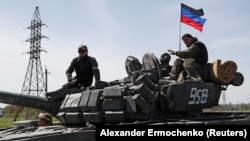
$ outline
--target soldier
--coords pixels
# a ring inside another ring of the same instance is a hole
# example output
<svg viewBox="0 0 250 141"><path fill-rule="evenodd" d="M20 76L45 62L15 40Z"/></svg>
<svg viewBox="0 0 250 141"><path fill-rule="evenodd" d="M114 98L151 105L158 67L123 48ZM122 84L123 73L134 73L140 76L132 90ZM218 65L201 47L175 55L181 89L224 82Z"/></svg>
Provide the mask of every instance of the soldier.
<svg viewBox="0 0 250 141"><path fill-rule="evenodd" d="M160 58L159 61L160 59L161 65L161 71L162 77L168 77L170 72L172 68L171 64L170 66L169 63L171 59L171 56L167 53L163 53Z"/></svg>
<svg viewBox="0 0 250 141"><path fill-rule="evenodd" d="M38 126L48 126L53 125L52 120L52 116L50 114L46 113L40 113L38 117L39 117L38 124Z"/></svg>
<svg viewBox="0 0 250 141"><path fill-rule="evenodd" d="M203 80L201 76L202 74L202 68L208 61L208 53L205 44L200 41L195 37L194 37L190 34L184 34L182 37L182 39L188 49L180 51L167 50L169 51L171 55L175 55L179 57L180 58L176 59L173 65L172 69L170 73L170 78L176 80L180 80L179 75L184 71L185 71L187 75L187 79L193 80L195 81L199 81L203 82Z"/></svg>
<svg viewBox="0 0 250 141"><path fill-rule="evenodd" d="M71 88L78 87L78 88L83 86L84 87L88 87L92 85L94 75L95 79L96 84L99 80L100 82L100 74L97 61L96 61L95 57L89 56L88 53L88 49L86 45L80 45L78 49L79 56L74 58L66 71L67 79L68 79L68 83L62 87ZM76 73L76 75L73 79L72 74L75 71Z"/></svg>

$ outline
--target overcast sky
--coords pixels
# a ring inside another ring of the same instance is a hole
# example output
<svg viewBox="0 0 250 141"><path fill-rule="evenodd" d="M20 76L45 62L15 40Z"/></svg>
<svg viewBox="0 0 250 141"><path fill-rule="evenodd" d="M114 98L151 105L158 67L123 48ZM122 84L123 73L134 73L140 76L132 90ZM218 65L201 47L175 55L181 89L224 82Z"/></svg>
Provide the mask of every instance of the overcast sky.
<svg viewBox="0 0 250 141"><path fill-rule="evenodd" d="M48 53L42 52L41 57L42 66L44 72L46 66L49 73L48 78L48 91L52 91L58 89L67 81L65 72L73 57L78 56L77 49L80 44L86 44L89 49L89 55L97 58L101 74L101 80L106 81L110 81L123 78L127 76L124 63L127 56L131 55L137 57L140 61L145 53L153 53L158 57L169 49L175 50L179 50L179 38L180 34L191 33L207 45L209 56L209 63L219 59L223 62L231 60L235 61L238 67L238 71L244 75L244 84L238 87L230 85L225 93L226 95L226 103L250 103L250 85L249 66L250 58L249 54L250 46L250 17L249 0L232 1L226 0L204 0L200 1L196 0L92 0L0 0L0 63L1 67L0 72L0 90L20 93L22 88L23 83L29 60L29 55L24 53L29 51L30 44L24 41L30 37L30 30L26 29L30 25L36 5L39 7L40 15L43 23L47 25L42 27L42 34L50 39L42 39L41 46ZM180 8L181 2L196 9L203 8L205 15L202 17L207 19L202 32L182 23L180 24ZM172 56L171 65L176 58L176 56ZM186 49L185 45L181 42L181 48Z"/></svg>

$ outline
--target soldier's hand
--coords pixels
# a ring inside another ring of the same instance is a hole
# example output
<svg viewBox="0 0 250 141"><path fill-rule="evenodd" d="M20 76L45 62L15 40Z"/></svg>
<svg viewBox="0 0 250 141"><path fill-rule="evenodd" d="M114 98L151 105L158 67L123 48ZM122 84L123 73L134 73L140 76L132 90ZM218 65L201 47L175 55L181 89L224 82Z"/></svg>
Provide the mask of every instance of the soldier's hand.
<svg viewBox="0 0 250 141"><path fill-rule="evenodd" d="M72 82L73 80L74 79L70 78L69 77L68 82Z"/></svg>
<svg viewBox="0 0 250 141"><path fill-rule="evenodd" d="M172 50L168 50L168 53L169 51L171 55L176 55L176 52Z"/></svg>
<svg viewBox="0 0 250 141"><path fill-rule="evenodd" d="M95 81L94 87L95 86L96 87L98 85L99 81Z"/></svg>

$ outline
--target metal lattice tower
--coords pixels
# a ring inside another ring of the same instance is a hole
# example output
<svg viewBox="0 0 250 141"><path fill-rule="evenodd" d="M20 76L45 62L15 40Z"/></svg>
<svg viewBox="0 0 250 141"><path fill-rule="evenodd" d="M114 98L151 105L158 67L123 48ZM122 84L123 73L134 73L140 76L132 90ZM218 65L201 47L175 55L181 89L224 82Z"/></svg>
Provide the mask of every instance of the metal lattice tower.
<svg viewBox="0 0 250 141"><path fill-rule="evenodd" d="M224 90L222 94L223 101L223 105L226 105L226 95Z"/></svg>
<svg viewBox="0 0 250 141"><path fill-rule="evenodd" d="M47 38L46 36L42 36L41 33L41 27L46 24L43 24L40 17L39 9L40 8L36 7L31 23L31 25L27 28L31 30L31 31L29 39L25 40L30 43L30 51L26 53L31 55L30 56L29 63L28 65L23 85L21 93L22 94L37 96L44 96L46 92L47 87L45 84L45 82L42 67L40 57L40 52L45 51L45 52L47 51L41 49L41 39L43 38ZM27 108L25 110L25 119L29 119L30 117L31 112L32 111ZM17 110L16 115L14 120L15 122L17 118L20 113L23 109L25 107L17 107Z"/></svg>
<svg viewBox="0 0 250 141"><path fill-rule="evenodd" d="M47 37L41 35L41 27L46 24L43 24L40 17L39 9L40 8L36 7L31 23L31 25L27 28L31 30L30 38L25 41L30 42L30 51L26 53L30 54L30 58L25 77L23 85L21 94L24 94L38 96L44 96L45 92L45 84L43 72L40 57L40 52L44 51L46 51L41 49L41 39Z"/></svg>

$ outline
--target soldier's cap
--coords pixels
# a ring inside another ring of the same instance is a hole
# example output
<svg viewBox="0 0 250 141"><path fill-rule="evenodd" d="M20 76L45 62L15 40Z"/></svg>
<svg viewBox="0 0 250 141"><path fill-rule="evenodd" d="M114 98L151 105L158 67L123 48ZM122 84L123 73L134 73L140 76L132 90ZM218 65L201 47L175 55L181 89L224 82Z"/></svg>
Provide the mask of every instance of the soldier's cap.
<svg viewBox="0 0 250 141"><path fill-rule="evenodd" d="M38 117L43 120L47 121L48 122L52 122L52 116L48 113L40 113Z"/></svg>
<svg viewBox="0 0 250 141"><path fill-rule="evenodd" d="M80 45L78 48L78 53L88 51L88 49L86 45Z"/></svg>

